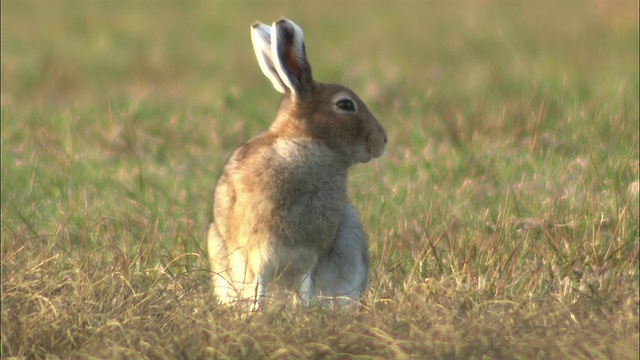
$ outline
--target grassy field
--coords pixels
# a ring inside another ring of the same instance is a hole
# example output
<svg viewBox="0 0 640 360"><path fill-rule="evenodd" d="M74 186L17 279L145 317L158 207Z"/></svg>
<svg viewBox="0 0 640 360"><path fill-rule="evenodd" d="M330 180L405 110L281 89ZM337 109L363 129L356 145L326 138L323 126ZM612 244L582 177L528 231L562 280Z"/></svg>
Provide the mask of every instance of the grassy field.
<svg viewBox="0 0 640 360"><path fill-rule="evenodd" d="M507 359L632 359L638 357L639 256L638 205L638 3L630 0L554 1L386 2L237 2L7 1L2 1L1 182L2 358L49 358L206 359L210 358ZM308 54L317 80L343 83L358 92L387 130L390 139L385 157L351 169L350 193L370 239L371 266L370 283L361 312L341 314L313 308L272 308L246 316L214 305L204 241L213 185L226 158L238 144L270 126L280 98L259 69L250 43L249 26L255 19L270 23L284 14L304 28Z"/></svg>

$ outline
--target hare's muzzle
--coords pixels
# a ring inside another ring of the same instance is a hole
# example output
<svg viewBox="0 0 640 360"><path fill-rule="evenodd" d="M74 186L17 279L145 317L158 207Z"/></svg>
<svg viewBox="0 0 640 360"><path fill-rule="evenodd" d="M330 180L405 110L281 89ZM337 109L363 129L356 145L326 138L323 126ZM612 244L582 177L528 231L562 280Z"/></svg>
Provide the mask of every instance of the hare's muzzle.
<svg viewBox="0 0 640 360"><path fill-rule="evenodd" d="M386 132L382 126L378 122L374 117L371 122L371 129L369 138L370 142L370 153L373 158L381 157L384 153L387 140L387 136Z"/></svg>

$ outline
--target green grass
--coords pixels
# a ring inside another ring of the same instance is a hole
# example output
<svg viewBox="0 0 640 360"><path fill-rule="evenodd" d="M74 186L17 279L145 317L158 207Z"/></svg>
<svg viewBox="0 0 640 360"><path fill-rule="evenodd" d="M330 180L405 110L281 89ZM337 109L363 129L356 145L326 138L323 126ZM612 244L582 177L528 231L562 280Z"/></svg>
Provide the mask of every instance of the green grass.
<svg viewBox="0 0 640 360"><path fill-rule="evenodd" d="M462 3L424 2L282 2L259 4L228 2L142 2L2 1L2 145L1 162L2 358L269 358L630 359L638 357L639 254L638 207L638 25L636 1L590 1L559 2L490 1ZM274 307L245 317L216 305L211 294L204 238L213 186L227 156L239 143L269 127L280 98L260 72L250 42L249 25L256 20L271 22L284 14L303 26L311 63L317 80L347 84L362 96L390 134L386 157L351 170L350 193L369 235L372 266L364 308L354 314Z"/></svg>

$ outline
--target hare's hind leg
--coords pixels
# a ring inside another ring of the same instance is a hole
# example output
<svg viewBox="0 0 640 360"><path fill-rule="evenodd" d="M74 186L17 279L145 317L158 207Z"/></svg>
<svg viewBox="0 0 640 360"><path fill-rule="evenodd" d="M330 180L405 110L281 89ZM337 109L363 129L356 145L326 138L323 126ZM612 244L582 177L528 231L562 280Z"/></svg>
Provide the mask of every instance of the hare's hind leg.
<svg viewBox="0 0 640 360"><path fill-rule="evenodd" d="M215 224L212 223L209 228L208 237L207 239L209 256L212 274L213 290L219 302L225 304L233 300L234 289L234 285L230 275L229 255L225 244L216 228Z"/></svg>
<svg viewBox="0 0 640 360"><path fill-rule="evenodd" d="M257 307L257 292L263 297L265 292L263 283L250 266L249 261L249 256L246 248L242 247L233 249L229 248L224 240L220 235L214 224L211 223L208 234L208 248L214 288L214 293L221 304L227 304L239 301L246 303L247 299L253 301L249 307L253 308Z"/></svg>

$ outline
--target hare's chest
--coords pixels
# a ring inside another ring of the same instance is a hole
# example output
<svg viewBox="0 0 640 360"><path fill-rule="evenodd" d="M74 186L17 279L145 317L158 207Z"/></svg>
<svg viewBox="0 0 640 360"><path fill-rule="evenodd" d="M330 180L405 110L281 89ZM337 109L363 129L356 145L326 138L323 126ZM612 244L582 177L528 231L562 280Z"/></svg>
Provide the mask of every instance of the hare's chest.
<svg viewBox="0 0 640 360"><path fill-rule="evenodd" d="M335 165L329 155L324 153L322 147L305 146L293 147L283 145L270 167L269 174L272 187L269 192L269 201L273 206L273 214L282 226L282 230L286 229L284 238L294 242L302 241L314 243L320 245L332 242L347 201L346 172Z"/></svg>
<svg viewBox="0 0 640 360"><path fill-rule="evenodd" d="M337 165L332 153L324 145L313 143L298 143L287 141L276 142L270 163L269 175L274 183L272 195L283 203L282 205L297 206L305 208L324 207L336 202L340 203L346 200L346 170Z"/></svg>

